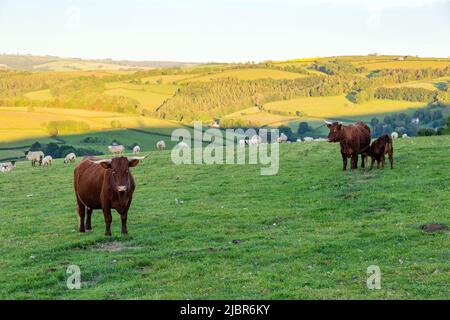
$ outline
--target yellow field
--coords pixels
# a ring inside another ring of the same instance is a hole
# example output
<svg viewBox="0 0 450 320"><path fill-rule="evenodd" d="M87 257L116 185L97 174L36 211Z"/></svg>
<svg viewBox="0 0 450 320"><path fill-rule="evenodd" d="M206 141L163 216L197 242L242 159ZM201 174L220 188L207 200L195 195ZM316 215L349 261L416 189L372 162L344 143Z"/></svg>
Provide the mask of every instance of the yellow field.
<svg viewBox="0 0 450 320"><path fill-rule="evenodd" d="M261 112L256 106L251 108L245 109L228 115L222 118L225 119L229 119L249 121L254 125L261 126L273 125L277 126L293 120L296 118L273 114L268 112Z"/></svg>
<svg viewBox="0 0 450 320"><path fill-rule="evenodd" d="M121 127L134 128L146 127L149 128L171 128L177 125L168 121L153 118L108 112L100 112L83 110L40 108L34 108L33 111L28 111L27 108L15 107L0 107L0 143L16 140L31 138L45 137L49 135L45 129L44 124L50 121L58 121L69 120L86 123L89 127L89 131L97 131L111 129L111 121L116 120L120 121ZM63 132L66 134L76 132Z"/></svg>
<svg viewBox="0 0 450 320"><path fill-rule="evenodd" d="M381 69L393 69L397 68L410 69L436 68L443 68L450 65L450 60L447 61L443 60L406 60L402 61L388 61L384 62L364 63L358 65L366 67L369 71Z"/></svg>
<svg viewBox="0 0 450 320"><path fill-rule="evenodd" d="M254 68L256 69L240 69L228 70L220 73L197 77L182 81L180 83L192 82L196 81L201 82L207 82L215 79L226 78L236 78L240 80L252 80L269 78L274 79L292 79L305 77L305 75L301 74L283 71L279 70L263 69Z"/></svg>
<svg viewBox="0 0 450 320"><path fill-rule="evenodd" d="M44 69L51 71L58 71L89 70L117 70L138 69L128 66L123 66L115 64L103 63L99 62L87 61L60 60L58 61L50 62L43 64L33 66L35 70ZM144 67L139 69L145 69Z"/></svg>
<svg viewBox="0 0 450 320"><path fill-rule="evenodd" d="M50 89L46 89L37 91L30 92L25 94L25 98L26 97L32 100L50 100L54 99L53 95L50 93Z"/></svg>
<svg viewBox="0 0 450 320"><path fill-rule="evenodd" d="M130 83L122 82L112 82L105 85L108 90L105 91L105 94L110 95L127 97L133 99L137 101L141 104L142 108L152 111L156 108L160 106L164 101L172 96L179 87L172 85L139 85Z"/></svg>
<svg viewBox="0 0 450 320"><path fill-rule="evenodd" d="M148 82L150 84L157 84L158 82L162 84L170 84L175 83L179 81L190 79L197 76L198 75L190 74L187 74L183 75L162 75L146 77L140 80L144 83Z"/></svg>
<svg viewBox="0 0 450 320"><path fill-rule="evenodd" d="M386 86L387 87L395 88L396 87L405 87L422 88L430 90L438 90L438 87L439 83L450 83L450 77L441 77L443 78L438 78L431 80L414 81Z"/></svg>
<svg viewBox="0 0 450 320"><path fill-rule="evenodd" d="M283 101L272 102L265 105L265 109L269 110L291 112L294 116L296 111L301 111L305 118L319 118L362 115L371 114L402 111L407 109L423 107L425 103L419 102L398 101L390 100L372 100L366 103L360 104L353 104L343 96L315 97L301 98Z"/></svg>

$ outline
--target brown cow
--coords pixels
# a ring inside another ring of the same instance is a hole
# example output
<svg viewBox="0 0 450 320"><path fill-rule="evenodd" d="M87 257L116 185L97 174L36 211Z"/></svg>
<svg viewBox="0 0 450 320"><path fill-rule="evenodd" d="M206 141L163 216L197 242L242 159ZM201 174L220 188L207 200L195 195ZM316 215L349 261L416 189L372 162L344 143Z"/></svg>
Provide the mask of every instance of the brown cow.
<svg viewBox="0 0 450 320"><path fill-rule="evenodd" d="M380 168L380 160L382 164L382 170L385 166L385 155L388 154L390 163L391 169L393 169L393 143L392 138L388 135L383 135L373 142L372 143L367 153L367 155L371 157L371 164L370 168L372 171L375 160L377 161L377 168Z"/></svg>
<svg viewBox="0 0 450 320"><path fill-rule="evenodd" d="M138 165L140 160L144 160L148 155L145 157L121 157L110 159L98 160L94 158L86 158L75 168L74 175L74 186L77 202L78 213L80 221L79 231L84 232L92 229L91 224L91 217L93 209L102 209L104 216L106 227L105 236L111 236L111 225L112 219L111 212L111 208L115 209L121 216L122 228L121 230L122 234L127 234L127 216L132 200L135 184L134 179L129 169Z"/></svg>
<svg viewBox="0 0 450 320"><path fill-rule="evenodd" d="M343 170L346 171L347 165L347 159L351 156L351 170L357 169L358 155L361 154L362 160L362 168L365 168L365 160L367 151L370 145L371 137L371 132L369 127L362 122L355 123L357 124L345 126L337 122L331 122L325 121L330 131L328 137L328 142L339 142L341 147L341 152L343 163Z"/></svg>

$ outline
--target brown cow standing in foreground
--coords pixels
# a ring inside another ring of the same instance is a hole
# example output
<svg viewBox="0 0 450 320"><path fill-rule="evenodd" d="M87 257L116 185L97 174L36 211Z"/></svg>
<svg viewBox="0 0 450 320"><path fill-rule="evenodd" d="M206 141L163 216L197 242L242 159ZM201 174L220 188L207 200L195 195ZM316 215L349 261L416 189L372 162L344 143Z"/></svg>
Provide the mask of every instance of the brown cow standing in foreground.
<svg viewBox="0 0 450 320"><path fill-rule="evenodd" d="M365 168L365 160L368 148L369 148L371 139L371 132L369 127L362 122L355 123L357 124L345 126L337 122L331 122L325 121L330 131L328 137L328 142L339 142L341 147L341 152L343 163L343 170L346 171L347 165L347 159L351 156L351 170L357 169L358 155L361 154L362 158L362 168Z"/></svg>
<svg viewBox="0 0 450 320"><path fill-rule="evenodd" d="M367 155L371 157L371 164L370 168L372 171L375 160L377 161L377 168L380 168L380 160L382 164L382 170L385 166L385 155L388 154L390 163L391 169L393 169L393 143L392 138L388 135L383 135L373 142L368 150Z"/></svg>
<svg viewBox="0 0 450 320"><path fill-rule="evenodd" d="M104 216L106 227L105 236L111 236L111 225L112 219L111 212L111 208L115 209L121 216L122 228L121 230L122 234L127 234L127 215L132 201L133 193L135 189L135 182L133 177L130 172L129 168L137 166L140 160L144 159L149 156L144 157L121 157L110 159L98 160L94 158L86 158L75 168L74 175L74 187L77 201L78 213L80 221L79 231L84 232L92 229L91 224L91 217L93 209L102 209Z"/></svg>

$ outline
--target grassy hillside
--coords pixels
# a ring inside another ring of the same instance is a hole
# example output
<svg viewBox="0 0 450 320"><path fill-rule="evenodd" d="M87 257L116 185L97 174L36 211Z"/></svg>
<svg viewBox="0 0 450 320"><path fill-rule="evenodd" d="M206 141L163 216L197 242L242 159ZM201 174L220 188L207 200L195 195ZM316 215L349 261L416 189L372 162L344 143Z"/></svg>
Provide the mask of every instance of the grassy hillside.
<svg viewBox="0 0 450 320"><path fill-rule="evenodd" d="M397 101L389 100L374 100L360 104L355 104L351 102L343 96L316 97L292 99L285 101L279 101L266 104L265 109L269 111L279 111L293 114L294 116L298 111L306 118L310 117L315 118L338 117L342 117L358 115L372 114L403 111L409 109L413 109L427 106L423 103L419 102Z"/></svg>
<svg viewBox="0 0 450 320"><path fill-rule="evenodd" d="M69 71L92 70L100 70L104 69L111 70L144 69L166 67L170 67L191 66L196 64L189 63L158 61L129 61L125 60L117 61L109 59L99 60L90 60L74 58L62 58L48 55L44 56L0 54L0 65L4 65L6 68L33 71Z"/></svg>
<svg viewBox="0 0 450 320"><path fill-rule="evenodd" d="M395 140L395 170L342 174L339 145L323 143L281 145L279 174L272 176L260 176L257 165L174 166L170 160L170 152L157 152L133 171L137 181L137 190L129 215L129 236L121 236L118 214L113 215L113 238L105 238L103 218L101 212L94 212L92 233L78 234L72 183L73 166L64 166L58 159L52 168L31 168L29 163L19 163L16 171L0 175L0 269L0 299L70 299L322 299L448 299L450 295L448 284L450 236L449 232L425 233L419 229L422 224L433 222L449 223L450 192L447 186L450 176L448 165L450 137L441 137ZM82 289L70 291L66 288L66 268L73 263L81 268ZM369 265L378 265L382 271L381 290L368 290L366 286L366 271Z"/></svg>
<svg viewBox="0 0 450 320"><path fill-rule="evenodd" d="M31 109L15 107L4 107L0 109L0 143L10 142L27 138L36 138L49 137L49 133L47 125L52 122L64 124L64 122L69 122L74 126L58 130L61 135L68 134L99 131L104 130L111 129L114 122L119 123L121 128L175 128L177 125L169 121L136 115L131 115L120 113L98 112L95 111L81 110L42 108L35 108ZM80 130L80 124L84 126Z"/></svg>
<svg viewBox="0 0 450 320"><path fill-rule="evenodd" d="M253 127L291 125L303 121L313 122L317 119L339 117L362 117L370 119L375 115L396 113L429 106L444 108L450 106L450 94L448 89L450 73L450 60L439 58L426 58L391 56L350 56L298 59L271 62L230 64L206 64L202 65L99 60L62 59L48 56L42 57L0 55L0 61L17 68L0 71L0 118L1 130L0 143L20 139L42 138L49 134L44 122L69 120L78 122L76 130L65 130L67 134L116 128L150 128L165 127L166 120L190 126L193 121L211 122L217 119L221 120L224 127ZM92 111L106 112L112 115L85 116ZM442 126L442 121L425 124L435 129ZM80 110L70 114L63 114L65 109Z"/></svg>

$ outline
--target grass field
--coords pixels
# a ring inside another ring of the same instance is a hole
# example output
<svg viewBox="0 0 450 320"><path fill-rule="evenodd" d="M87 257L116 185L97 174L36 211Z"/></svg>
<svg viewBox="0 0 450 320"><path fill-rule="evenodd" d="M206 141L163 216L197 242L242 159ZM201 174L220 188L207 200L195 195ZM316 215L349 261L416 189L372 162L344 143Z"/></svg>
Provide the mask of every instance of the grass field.
<svg viewBox="0 0 450 320"><path fill-rule="evenodd" d="M103 218L101 212L94 212L92 233L78 234L72 185L73 166L65 166L58 159L52 168L31 168L29 163L19 163L16 171L0 175L0 269L0 299L290 299L446 299L450 297L449 279L450 236L448 232L424 233L419 229L422 224L432 222L449 223L450 192L448 164L450 137L443 137L400 139L395 141L395 170L342 173L338 145L323 143L281 145L279 174L272 176L260 176L258 165L188 165L181 167L172 164L169 151L159 152L133 170L137 183L137 189L129 215L129 236L121 236L118 214L113 215L113 238L105 238ZM70 291L66 287L67 267L74 264L81 268L82 289ZM366 286L366 270L372 264L381 268L381 290L368 290Z"/></svg>
<svg viewBox="0 0 450 320"><path fill-rule="evenodd" d="M18 107L0 107L0 143L15 141L24 139L48 137L48 133L45 127L45 123L52 121L63 121L68 120L82 122L89 126L89 131L95 131L111 129L111 122L115 120L120 121L121 126L125 128L173 128L178 126L172 122L159 119L134 115L118 113L89 111L90 110L64 109L40 108L33 108L31 111L26 108ZM69 131L60 133L66 134L77 133L73 132Z"/></svg>
<svg viewBox="0 0 450 320"><path fill-rule="evenodd" d="M413 60L395 61L379 62L363 63L359 65L366 67L370 71L382 69L413 69L434 68L443 68L450 65L450 60L441 60L443 59L438 60L432 59L434 60L428 60L423 59L419 60Z"/></svg>
<svg viewBox="0 0 450 320"><path fill-rule="evenodd" d="M54 96L51 94L50 89L45 89L43 90L33 91L25 94L25 98L26 97L32 100L50 100L54 99Z"/></svg>
<svg viewBox="0 0 450 320"><path fill-rule="evenodd" d="M430 90L442 90L443 87L450 84L450 77L441 77L443 78L438 78L430 80L414 81L403 83L391 85L386 86L388 87L407 87L418 88L422 88Z"/></svg>
<svg viewBox="0 0 450 320"><path fill-rule="evenodd" d="M158 107L166 100L172 96L179 87L169 84L151 85L139 85L130 83L122 82L113 82L106 84L106 89L105 94L110 95L119 96L123 96L128 97L135 100L139 102L142 108L152 111Z"/></svg>
<svg viewBox="0 0 450 320"><path fill-rule="evenodd" d="M301 98L269 103L264 106L266 110L289 112L295 115L296 111L302 112L304 118L312 117L313 118L339 117L346 116L367 115L379 113L405 111L403 110L425 107L425 103L417 102L400 101L390 100L372 100L368 102L360 104L354 104L343 96L314 97Z"/></svg>

